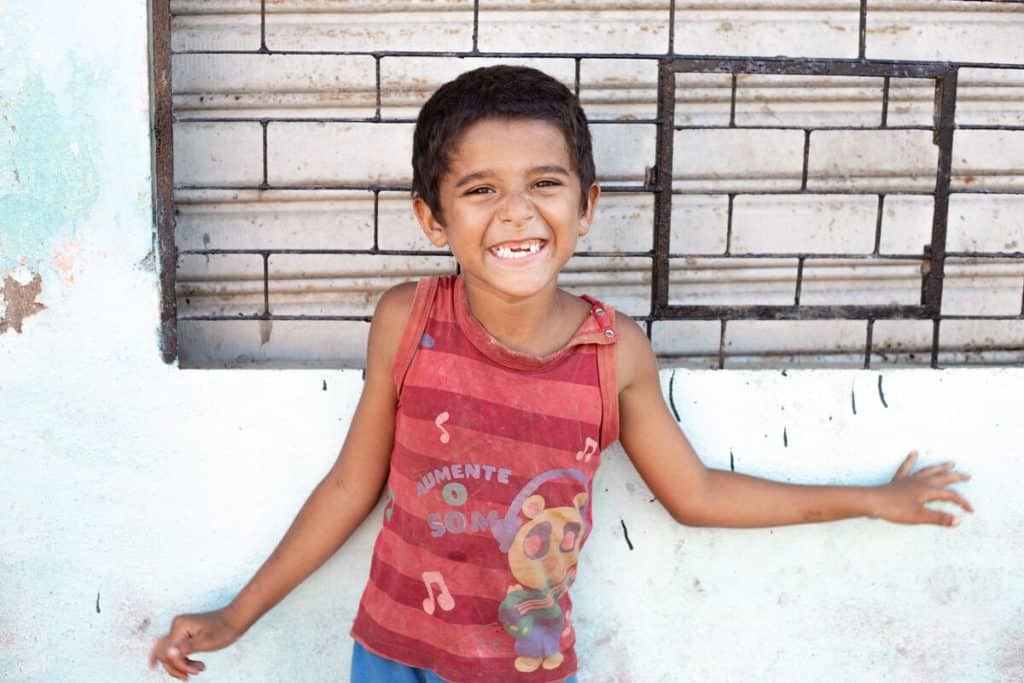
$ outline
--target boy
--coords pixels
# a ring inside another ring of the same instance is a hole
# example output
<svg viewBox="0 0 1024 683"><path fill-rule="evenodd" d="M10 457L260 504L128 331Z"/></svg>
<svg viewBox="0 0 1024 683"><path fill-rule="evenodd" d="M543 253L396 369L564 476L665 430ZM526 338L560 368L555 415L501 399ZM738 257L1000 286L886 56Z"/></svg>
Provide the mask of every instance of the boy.
<svg viewBox="0 0 1024 683"><path fill-rule="evenodd" d="M448 246L459 263L461 275L396 286L381 298L371 325L363 393L338 460L307 501L275 551L231 604L215 612L177 617L150 656L182 681L205 667L186 655L226 647L338 549L374 506L386 481L388 502L356 624L352 680L573 681L576 661L569 595L580 550L589 530L593 475L603 449L618 439L655 496L683 524L752 527L870 516L906 523L957 524L953 515L923 507L930 500L952 501L970 512L970 504L947 486L969 478L946 463L910 473L917 455L911 452L888 485L877 487L796 486L703 467L663 402L653 350L635 322L592 299L573 296L557 288L557 276L592 223L599 198L586 119L574 95L560 83L533 69L503 66L473 70L442 86L421 109L414 137L413 209L426 236L438 247Z"/></svg>

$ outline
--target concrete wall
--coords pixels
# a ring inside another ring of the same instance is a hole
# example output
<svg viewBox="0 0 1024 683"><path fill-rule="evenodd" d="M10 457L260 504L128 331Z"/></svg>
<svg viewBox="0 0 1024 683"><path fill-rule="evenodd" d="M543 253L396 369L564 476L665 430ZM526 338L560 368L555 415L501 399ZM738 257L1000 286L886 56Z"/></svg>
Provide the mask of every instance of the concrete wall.
<svg viewBox="0 0 1024 683"><path fill-rule="evenodd" d="M276 543L302 500L332 461L345 431L361 381L358 371L184 371L161 364L157 351L158 297L152 242L145 2L109 0L102 9L55 0L0 0L0 308L0 681L165 681L144 667L149 646L176 612L212 608L229 599ZM1024 680L1024 515L1017 501L1024 470L1019 402L1022 370L747 372L666 371L663 379L689 435L709 464L793 481L881 483L911 446L921 449L925 463L954 457L975 479L963 489L979 510L957 529L908 528L863 520L774 530L728 531L680 528L669 522L617 447L608 452L597 486L596 527L581 569L576 613L586 681L765 680ZM346 681L348 629L366 573L379 510L340 553L231 649L207 656L207 681Z"/></svg>

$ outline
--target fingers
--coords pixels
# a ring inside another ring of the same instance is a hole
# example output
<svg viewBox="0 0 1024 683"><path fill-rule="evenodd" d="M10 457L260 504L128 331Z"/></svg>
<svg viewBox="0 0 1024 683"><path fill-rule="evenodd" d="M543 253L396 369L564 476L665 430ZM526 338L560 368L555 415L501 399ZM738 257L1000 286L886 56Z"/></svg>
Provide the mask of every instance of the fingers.
<svg viewBox="0 0 1024 683"><path fill-rule="evenodd" d="M186 681L188 675L196 675L203 671L206 667L203 663L186 657L186 649L189 643L184 642L172 646L166 651L165 668L169 662L175 669L184 674Z"/></svg>
<svg viewBox="0 0 1024 683"><path fill-rule="evenodd" d="M960 472L952 472L943 476L937 477L934 481L937 486L945 487L951 484L967 481L971 479L971 474Z"/></svg>
<svg viewBox="0 0 1024 683"><path fill-rule="evenodd" d="M150 667L155 667L158 660L168 674L177 679L187 681L189 675L196 675L205 670L205 664L200 661L190 659L185 655L192 650L191 637L187 634L176 643L169 644L173 633L157 640L150 654L149 661Z"/></svg>
<svg viewBox="0 0 1024 683"><path fill-rule="evenodd" d="M894 478L901 478L906 476L912 469L918 457L918 452L913 449L907 456L895 473Z"/></svg>
<svg viewBox="0 0 1024 683"><path fill-rule="evenodd" d="M926 476L950 471L955 467L955 463L951 461L946 462L926 467L925 467L915 473L915 476Z"/></svg>
<svg viewBox="0 0 1024 683"><path fill-rule="evenodd" d="M922 509L923 515L920 522L949 527L954 527L959 525L959 521L954 515L937 510L926 508Z"/></svg>
<svg viewBox="0 0 1024 683"><path fill-rule="evenodd" d="M973 508L968 501L955 491L948 489L941 489L928 496L927 501L933 501L938 500L952 502L959 506L967 512L973 513Z"/></svg>

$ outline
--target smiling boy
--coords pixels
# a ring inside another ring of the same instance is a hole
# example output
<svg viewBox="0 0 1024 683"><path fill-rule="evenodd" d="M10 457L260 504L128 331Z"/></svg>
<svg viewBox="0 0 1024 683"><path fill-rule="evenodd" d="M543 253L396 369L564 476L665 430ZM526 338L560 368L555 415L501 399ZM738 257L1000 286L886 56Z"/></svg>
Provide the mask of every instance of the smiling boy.
<svg viewBox="0 0 1024 683"><path fill-rule="evenodd" d="M372 509L386 483L388 500L366 588L354 624L353 681L573 681L578 666L569 592L576 577L579 554L591 528L592 482L603 450L618 440L658 500L681 524L754 527L871 516L898 522L956 525L953 515L924 506L929 501L950 501L970 512L970 504L948 485L968 479L946 462L910 474L917 454L908 455L891 482L879 487L805 486L784 484L704 467L672 417L662 395L654 353L640 326L599 301L560 290L556 278L590 227L600 198L586 118L575 96L559 82L532 68L501 66L473 70L442 86L421 109L414 137L413 211L433 245L451 248L461 274L397 286L382 296L371 324L364 389L339 458L309 498L278 547L231 604L214 612L176 617L170 633L156 642L151 657L179 679L204 669L188 653L226 647L340 547Z"/></svg>

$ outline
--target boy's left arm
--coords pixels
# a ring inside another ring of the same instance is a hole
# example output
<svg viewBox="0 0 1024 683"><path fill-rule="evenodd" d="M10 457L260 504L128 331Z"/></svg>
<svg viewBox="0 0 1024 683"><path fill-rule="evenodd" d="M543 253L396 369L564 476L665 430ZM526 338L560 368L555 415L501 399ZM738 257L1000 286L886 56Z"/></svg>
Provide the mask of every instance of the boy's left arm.
<svg viewBox="0 0 1024 683"><path fill-rule="evenodd" d="M930 523L954 527L958 520L950 514L924 506L929 501L949 501L972 513L971 505L948 485L970 479L966 473L954 472L950 462L925 468L910 474L917 457L914 451L901 464L891 482L881 486L819 486L786 484L704 467L671 414L662 395L654 353L642 329L626 316L618 315L616 324L620 332L616 352L620 417L620 441L632 462L659 501L676 520L687 525L729 527L760 527L834 520L860 516L876 517L903 523Z"/></svg>

